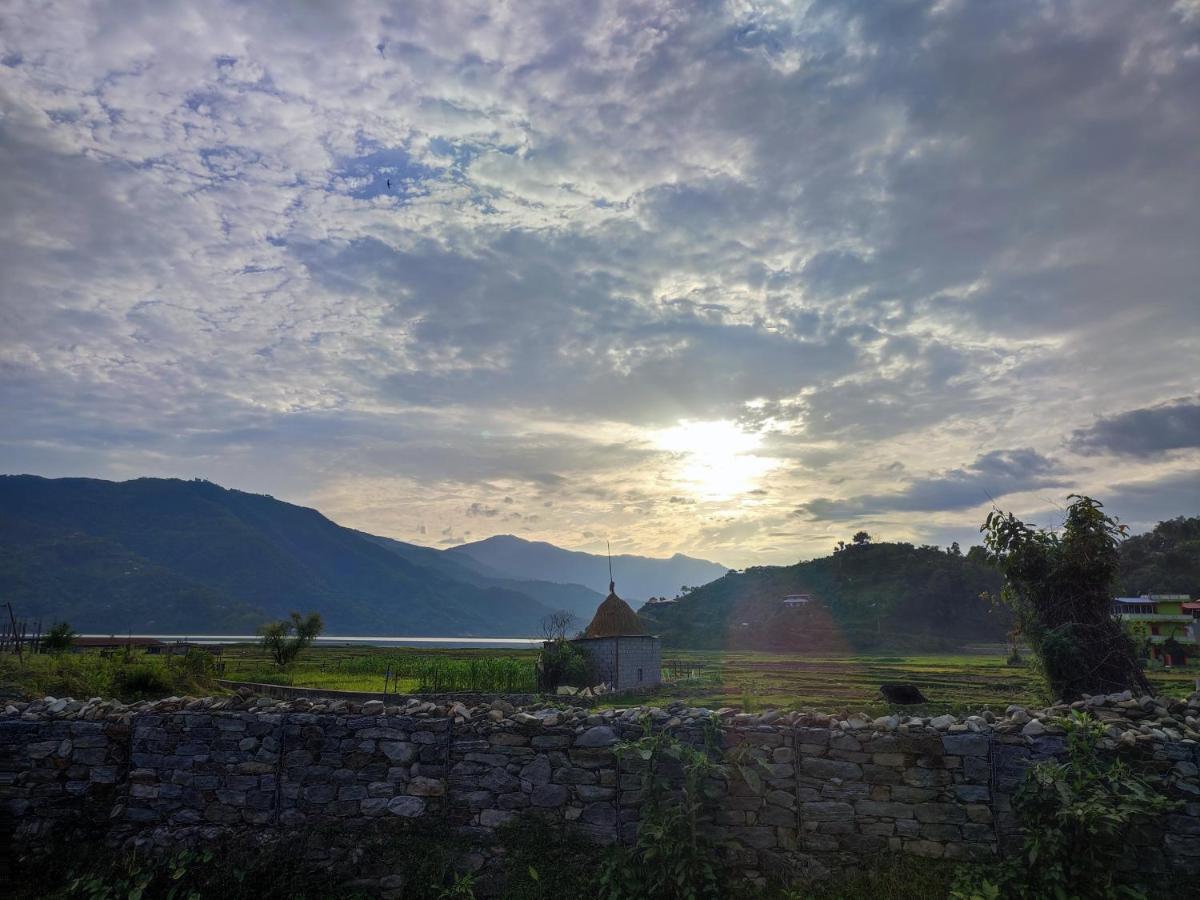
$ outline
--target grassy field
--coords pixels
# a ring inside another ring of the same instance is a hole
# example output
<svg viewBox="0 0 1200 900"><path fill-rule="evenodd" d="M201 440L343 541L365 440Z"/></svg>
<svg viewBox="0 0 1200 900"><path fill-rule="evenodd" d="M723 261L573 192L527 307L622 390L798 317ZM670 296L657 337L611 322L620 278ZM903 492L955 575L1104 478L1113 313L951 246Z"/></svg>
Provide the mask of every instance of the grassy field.
<svg viewBox="0 0 1200 900"><path fill-rule="evenodd" d="M640 700L656 703L676 697L695 705L751 708L786 707L838 711L848 709L882 713L889 709L877 692L884 682L911 682L918 685L931 703L922 709L932 712L966 712L990 708L1001 712L1008 704L1036 705L1042 702L1040 682L1032 668L1005 664L1005 648L998 646L955 655L884 655L832 656L706 651L667 651L664 655L665 676L675 684L659 693L639 696L624 695L612 702L627 705ZM267 681L328 689L382 691L385 671L401 674L399 691L433 690L532 691L535 651L517 650L448 649L444 650L353 647L310 648L290 673L276 673L261 650L248 644L227 649L224 658L226 679ZM1157 691L1176 696L1187 695L1200 675L1200 667L1150 674Z"/></svg>
<svg viewBox="0 0 1200 900"><path fill-rule="evenodd" d="M492 693L534 692L535 650L338 647L310 647L288 671L277 671L264 651L254 644L228 646L213 669L207 652L186 660L147 656L139 652L103 657L94 653L33 656L20 665L13 654L0 654L0 695L117 696L123 699L213 692L212 677L328 689L381 692L387 672L390 693L469 691ZM672 684L655 693L624 695L607 702L613 705L660 704L680 698L692 705L757 710L772 707L829 711L862 710L878 715L890 709L877 692L884 682L914 682L931 702L913 712L973 712L988 708L1001 712L1008 704L1039 705L1044 701L1039 680L1031 667L1005 665L1003 646L952 655L804 655L749 652L666 651L663 674ZM1183 697L1194 688L1200 667L1150 673L1157 692Z"/></svg>
<svg viewBox="0 0 1200 900"><path fill-rule="evenodd" d="M295 665L283 673L275 669L268 654L256 645L240 644L226 648L222 658L225 679L271 683L336 690L381 692L387 679L389 692L434 692L470 690L503 693L534 692L536 650L476 649L380 648L359 646L337 647L320 646L307 649Z"/></svg>

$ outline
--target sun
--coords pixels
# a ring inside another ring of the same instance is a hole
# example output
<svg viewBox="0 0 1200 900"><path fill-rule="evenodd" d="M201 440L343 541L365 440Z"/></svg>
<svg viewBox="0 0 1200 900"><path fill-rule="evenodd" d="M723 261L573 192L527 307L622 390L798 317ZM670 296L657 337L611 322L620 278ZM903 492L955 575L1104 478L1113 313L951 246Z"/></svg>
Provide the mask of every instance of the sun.
<svg viewBox="0 0 1200 900"><path fill-rule="evenodd" d="M656 446L676 455L674 478L679 485L699 500L725 500L747 493L757 486L761 477L779 465L779 461L755 453L763 442L760 434L745 431L730 420L682 421L677 426L657 431L654 436Z"/></svg>

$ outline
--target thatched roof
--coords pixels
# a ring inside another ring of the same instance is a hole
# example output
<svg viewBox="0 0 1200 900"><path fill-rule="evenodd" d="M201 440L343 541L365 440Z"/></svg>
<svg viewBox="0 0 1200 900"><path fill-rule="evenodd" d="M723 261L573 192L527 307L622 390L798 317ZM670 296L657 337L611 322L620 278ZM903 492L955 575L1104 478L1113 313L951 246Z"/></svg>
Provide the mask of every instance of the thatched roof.
<svg viewBox="0 0 1200 900"><path fill-rule="evenodd" d="M615 585L610 582L610 592L604 601L600 604L592 621L585 631L584 636L588 638L647 635L648 633L637 615L627 603L615 594Z"/></svg>

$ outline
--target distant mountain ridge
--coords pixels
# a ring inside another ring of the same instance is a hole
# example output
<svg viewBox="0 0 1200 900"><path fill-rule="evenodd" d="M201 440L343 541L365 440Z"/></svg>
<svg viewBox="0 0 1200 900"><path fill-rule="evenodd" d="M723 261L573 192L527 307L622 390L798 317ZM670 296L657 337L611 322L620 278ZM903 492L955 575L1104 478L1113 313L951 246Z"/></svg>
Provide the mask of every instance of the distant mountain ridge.
<svg viewBox="0 0 1200 900"><path fill-rule="evenodd" d="M446 553L460 559L464 557L510 577L599 586L608 585L608 556L564 549L545 542L530 541L511 535L500 535L450 548ZM713 562L677 554L667 559L623 554L612 557L612 568L619 595L630 601L644 601L653 596L675 597L681 587L702 585L727 574L728 568Z"/></svg>
<svg viewBox="0 0 1200 900"><path fill-rule="evenodd" d="M0 475L0 594L28 617L69 620L76 630L104 632L152 631L200 634L248 632L265 620L296 610L322 612L329 633L431 636L515 636L539 634L542 617L559 608L588 619L603 596L585 587L494 575L435 550L366 534L337 525L315 510L197 480L142 478L124 482L79 478L53 479Z"/></svg>

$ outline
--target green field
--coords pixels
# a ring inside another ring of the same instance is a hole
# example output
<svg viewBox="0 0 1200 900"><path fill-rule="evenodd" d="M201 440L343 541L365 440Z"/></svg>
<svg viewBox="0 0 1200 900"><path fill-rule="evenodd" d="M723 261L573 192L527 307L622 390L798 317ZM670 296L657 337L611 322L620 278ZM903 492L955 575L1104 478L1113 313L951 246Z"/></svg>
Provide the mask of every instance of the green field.
<svg viewBox="0 0 1200 900"><path fill-rule="evenodd" d="M890 709L878 694L879 685L888 681L917 683L930 702L922 712L966 712L989 708L1001 712L1008 704L1037 705L1043 701L1037 676L1031 667L1006 665L1003 646L952 655L861 655L847 656L715 651L665 651L664 674L673 684L653 694L620 696L611 703L626 705L642 701L658 704L677 697L693 705L761 708L807 708L827 711L858 710L881 713ZM338 690L382 691L385 671L400 672L400 692L470 690L490 692L532 691L535 651L463 649L434 650L357 647L324 647L309 649L290 672L275 672L263 651L249 644L227 648L223 659L226 678ZM1200 667L1150 674L1158 691L1181 697L1193 689Z"/></svg>
<svg viewBox="0 0 1200 900"><path fill-rule="evenodd" d="M381 692L387 676L389 692L431 692L476 691L503 693L526 693L536 691L535 671L536 651L505 649L452 649L349 647L313 647L305 650L299 661L286 671L277 671L266 652L256 645L241 644L227 647L222 657L224 679L336 690Z"/></svg>
<svg viewBox="0 0 1200 900"><path fill-rule="evenodd" d="M108 657L93 653L28 656L21 662L12 654L0 654L0 695L140 698L217 692L213 678L351 691L382 692L388 671L389 693L449 692L534 693L536 650L339 647L310 647L293 666L281 672L257 644L227 646L214 663L208 653L196 651L186 659L121 653ZM977 647L977 652L934 655L840 655L718 651L665 651L663 676L669 683L656 692L637 695L624 694L604 701L607 705L663 704L677 698L695 706L730 706L744 709L791 708L838 712L849 710L880 714L890 709L877 692L884 682L914 682L931 702L910 711L923 713L1001 711L1009 704L1043 705L1045 700L1034 668L1006 665L1004 647ZM1157 692L1180 697L1194 690L1200 667L1149 673Z"/></svg>

